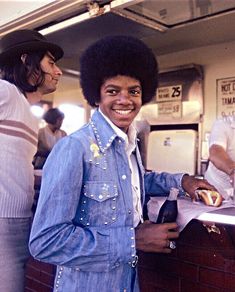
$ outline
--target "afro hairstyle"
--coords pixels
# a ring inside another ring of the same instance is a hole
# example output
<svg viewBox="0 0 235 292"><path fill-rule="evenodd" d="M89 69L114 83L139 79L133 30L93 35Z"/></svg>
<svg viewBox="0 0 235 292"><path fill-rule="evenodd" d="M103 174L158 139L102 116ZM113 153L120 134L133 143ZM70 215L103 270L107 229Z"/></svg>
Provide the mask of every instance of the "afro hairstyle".
<svg viewBox="0 0 235 292"><path fill-rule="evenodd" d="M158 63L151 49L147 47L145 43L135 37L120 35L109 36L99 40L87 48L82 55L80 59L80 82L83 93L84 96L90 105L95 107L100 100L100 90L102 85L107 79L119 75L128 76L134 78L140 82L142 89L142 104L145 104L152 100L155 95L158 84Z"/></svg>
<svg viewBox="0 0 235 292"><path fill-rule="evenodd" d="M64 113L62 112L57 108L51 108L43 115L43 119L48 123L54 125L56 124L58 118L64 119Z"/></svg>

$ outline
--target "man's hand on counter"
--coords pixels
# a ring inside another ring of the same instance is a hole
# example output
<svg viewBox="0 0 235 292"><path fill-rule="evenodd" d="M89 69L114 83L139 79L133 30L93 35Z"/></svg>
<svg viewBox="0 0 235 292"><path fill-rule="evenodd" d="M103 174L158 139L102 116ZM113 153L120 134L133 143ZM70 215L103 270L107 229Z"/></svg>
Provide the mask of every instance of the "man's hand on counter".
<svg viewBox="0 0 235 292"><path fill-rule="evenodd" d="M173 240L179 237L179 233L177 230L177 224L175 223L170 223L156 224L149 221L145 221L145 222L141 224L135 229L136 239L136 249L141 251L148 252L165 253L169 253L171 252L170 245L171 240Z"/></svg>
<svg viewBox="0 0 235 292"><path fill-rule="evenodd" d="M199 179L189 175L184 175L181 182L182 186L182 187L185 191L193 200L196 199L196 195L195 192L197 189L201 189L212 190L216 191L216 188L212 185L206 180L204 179Z"/></svg>

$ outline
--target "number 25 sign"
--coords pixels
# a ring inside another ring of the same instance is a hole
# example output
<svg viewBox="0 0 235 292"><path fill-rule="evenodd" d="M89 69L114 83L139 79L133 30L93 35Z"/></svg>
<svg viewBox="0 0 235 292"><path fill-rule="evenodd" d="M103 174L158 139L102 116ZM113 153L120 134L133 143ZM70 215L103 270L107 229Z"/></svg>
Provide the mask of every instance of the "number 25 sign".
<svg viewBox="0 0 235 292"><path fill-rule="evenodd" d="M172 86L162 87L158 88L156 97L156 101L159 102L165 102L178 101L182 100L182 85L176 85Z"/></svg>

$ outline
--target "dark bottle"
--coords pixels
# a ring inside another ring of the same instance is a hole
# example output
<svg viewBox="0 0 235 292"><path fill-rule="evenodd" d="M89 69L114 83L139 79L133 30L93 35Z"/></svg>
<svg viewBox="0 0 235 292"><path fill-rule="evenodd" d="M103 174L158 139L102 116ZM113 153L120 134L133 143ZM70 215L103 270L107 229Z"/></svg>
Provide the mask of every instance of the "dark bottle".
<svg viewBox="0 0 235 292"><path fill-rule="evenodd" d="M179 191L179 190L175 188L171 188L168 198L165 201L159 211L158 217L156 223L167 223L176 222L177 214L178 216L177 198Z"/></svg>

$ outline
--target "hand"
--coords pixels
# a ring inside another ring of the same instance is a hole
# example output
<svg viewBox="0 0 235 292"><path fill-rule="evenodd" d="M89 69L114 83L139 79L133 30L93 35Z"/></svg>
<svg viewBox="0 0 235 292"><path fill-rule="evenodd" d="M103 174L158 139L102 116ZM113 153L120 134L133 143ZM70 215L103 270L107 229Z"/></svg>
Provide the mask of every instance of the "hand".
<svg viewBox="0 0 235 292"><path fill-rule="evenodd" d="M169 247L170 245L170 241L179 237L179 232L174 229L178 228L176 223L168 223L158 224L152 223L149 221L145 221L144 223L139 225L136 229L135 231L136 237L136 246L137 250L140 250L146 252L169 253L172 251Z"/></svg>
<svg viewBox="0 0 235 292"><path fill-rule="evenodd" d="M184 175L182 179L182 186L184 190L188 193L192 200L195 200L196 198L195 192L198 188L203 189L212 190L217 191L215 187L213 185L209 184L207 180L203 179L198 179L193 176L185 175Z"/></svg>

